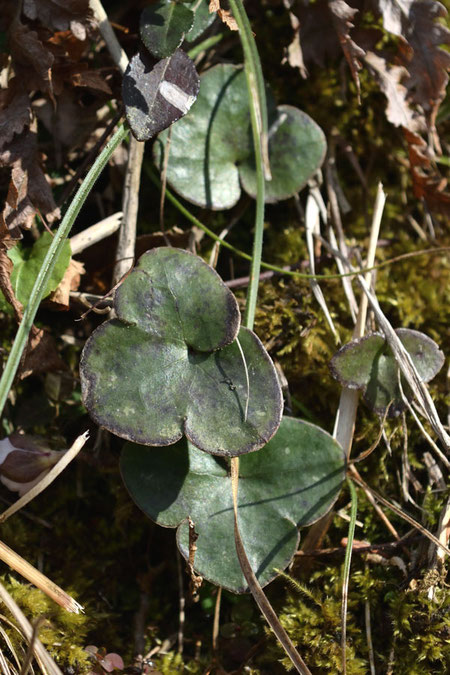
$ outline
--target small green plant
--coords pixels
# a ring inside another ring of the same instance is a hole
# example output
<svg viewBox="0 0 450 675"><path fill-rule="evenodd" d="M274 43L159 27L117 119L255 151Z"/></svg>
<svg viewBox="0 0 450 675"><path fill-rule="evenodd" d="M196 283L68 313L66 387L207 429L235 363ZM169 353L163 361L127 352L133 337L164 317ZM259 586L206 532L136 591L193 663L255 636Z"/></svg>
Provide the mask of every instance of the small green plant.
<svg viewBox="0 0 450 675"><path fill-rule="evenodd" d="M118 318L104 323L87 341L80 364L82 391L86 406L99 424L126 439L149 445L168 445L176 442L183 434L201 449L218 455L235 456L260 448L273 436L281 420L281 393L275 370L267 353L255 334L240 325L240 316L236 300L215 271L196 256L181 250L163 247L144 254L135 269L121 285L115 296L114 307Z"/></svg>
<svg viewBox="0 0 450 675"><path fill-rule="evenodd" d="M405 407L399 386L399 370L395 359L383 335L379 333L371 333L360 339L353 340L341 348L333 357L330 365L333 376L345 387L363 390L365 400L371 409L383 415L389 405L389 416L397 416ZM435 342L424 334L413 330L401 328L395 332L408 352L422 381L427 382L434 378L444 364L444 355ZM403 389L409 390L403 380Z"/></svg>

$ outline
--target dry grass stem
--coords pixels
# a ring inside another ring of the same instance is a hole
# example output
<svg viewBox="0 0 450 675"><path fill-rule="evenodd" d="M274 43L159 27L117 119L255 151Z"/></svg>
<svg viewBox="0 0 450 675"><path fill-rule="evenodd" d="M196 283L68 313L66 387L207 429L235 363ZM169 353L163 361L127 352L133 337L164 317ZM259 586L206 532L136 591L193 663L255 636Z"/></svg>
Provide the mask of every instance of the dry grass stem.
<svg viewBox="0 0 450 675"><path fill-rule="evenodd" d="M86 229L70 238L70 242L72 255L77 255L87 248L100 241L108 237L118 230L122 221L123 213L120 211L87 228Z"/></svg>
<svg viewBox="0 0 450 675"><path fill-rule="evenodd" d="M78 454L85 444L89 436L89 432L86 431L76 439L71 447L61 458L58 462L42 479L39 483L38 483L0 515L0 523L4 522L12 515L18 511L31 501L48 487L62 472L68 465Z"/></svg>
<svg viewBox="0 0 450 675"><path fill-rule="evenodd" d="M13 616L26 640L31 643L33 632L33 628L30 623L14 600L2 584L0 582L0 599L6 606ZM35 656L44 675L63 675L61 671L37 637L33 644L33 651Z"/></svg>

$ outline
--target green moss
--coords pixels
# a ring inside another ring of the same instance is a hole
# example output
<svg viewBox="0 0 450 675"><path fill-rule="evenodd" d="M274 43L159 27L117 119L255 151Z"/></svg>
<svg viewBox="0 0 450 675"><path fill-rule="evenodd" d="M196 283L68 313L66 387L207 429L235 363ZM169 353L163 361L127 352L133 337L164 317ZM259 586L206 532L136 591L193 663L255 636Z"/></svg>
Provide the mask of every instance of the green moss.
<svg viewBox="0 0 450 675"><path fill-rule="evenodd" d="M90 666L90 661L88 655L84 650L87 632L92 628L92 620L82 613L77 614L66 611L33 586L18 581L11 577L2 577L1 581L27 617L31 622L41 616L45 619L39 630L39 639L61 668L73 667L80 673L88 672ZM26 652L27 646L22 639L19 633L4 622L3 627L19 654ZM9 619L15 624L15 619L9 612L5 612Z"/></svg>

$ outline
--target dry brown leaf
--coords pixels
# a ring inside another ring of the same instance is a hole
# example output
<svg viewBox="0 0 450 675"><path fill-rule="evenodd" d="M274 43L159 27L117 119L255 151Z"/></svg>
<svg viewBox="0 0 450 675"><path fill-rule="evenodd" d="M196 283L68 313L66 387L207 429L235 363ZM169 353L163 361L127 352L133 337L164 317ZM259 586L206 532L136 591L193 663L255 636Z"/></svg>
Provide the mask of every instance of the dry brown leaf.
<svg viewBox="0 0 450 675"><path fill-rule="evenodd" d="M64 310L68 310L70 302L70 291L74 291L78 290L81 278L81 275L85 273L84 263L71 259L63 278L57 288L46 301L51 303L53 308Z"/></svg>
<svg viewBox="0 0 450 675"><path fill-rule="evenodd" d="M339 40L346 59L349 65L352 76L356 85L358 100L360 103L360 84L358 72L362 68L361 59L365 56L365 51L353 41L350 35L350 30L355 27L352 21L355 15L359 10L351 7L343 0L329 0L328 5Z"/></svg>
<svg viewBox="0 0 450 675"><path fill-rule="evenodd" d="M0 90L0 149L6 143L10 142L15 134L19 134L23 131L24 127L30 124L32 117L30 102L28 94L25 89L22 81L15 77L10 80L7 89Z"/></svg>
<svg viewBox="0 0 450 675"><path fill-rule="evenodd" d="M11 178L6 202L0 218L1 225L7 228L13 238L20 238L20 228L29 228L38 209L50 223L59 218L60 213L54 201L51 189L46 179L40 164L35 127L32 126L14 137L12 141L4 145L0 152L0 166L11 167Z"/></svg>
<svg viewBox="0 0 450 675"><path fill-rule="evenodd" d="M424 199L430 210L437 211L447 216L450 216L450 192L447 191L447 180L441 176L429 156L429 150L426 142L419 134L404 128L405 137L408 143L409 158L413 183L414 194L419 199Z"/></svg>
<svg viewBox="0 0 450 675"><path fill-rule="evenodd" d="M23 310L23 305L16 299L10 278L13 267L13 263L7 255L5 248L0 248L0 289L8 303L12 306L17 322L21 321Z"/></svg>
<svg viewBox="0 0 450 675"><path fill-rule="evenodd" d="M18 371L19 378L22 380L31 375L37 375L51 371L60 370L66 370L67 366L60 357L56 346L56 342L50 334L33 326L30 335L25 357Z"/></svg>
<svg viewBox="0 0 450 675"><path fill-rule="evenodd" d="M86 30L85 25L90 17L89 0L23 0L23 12L26 17L31 20L39 20L41 24L53 31L64 31L70 29L78 39L83 40L86 38Z"/></svg>
<svg viewBox="0 0 450 675"><path fill-rule="evenodd" d="M229 30L235 31L239 30L238 26L232 14L229 10L223 10L220 5L220 0L210 0L209 7L209 12L212 13L216 12L223 23L228 26Z"/></svg>
<svg viewBox="0 0 450 675"><path fill-rule="evenodd" d="M51 73L51 69L54 62L54 57L39 38L37 32L31 30L26 26L17 21L14 21L10 31L10 47L15 71L18 77L22 77L28 90L39 89L46 92L51 96L53 95Z"/></svg>
<svg viewBox="0 0 450 675"><path fill-rule="evenodd" d="M377 0L385 29L401 39L399 56L401 63L408 69L409 77L405 83L412 101L422 107L426 113L430 128L433 132L439 106L445 95L445 90L448 80L448 70L450 66L450 54L440 47L444 44L450 44L450 30L437 20L447 15L447 11L443 5L435 0Z"/></svg>
<svg viewBox="0 0 450 675"><path fill-rule="evenodd" d="M296 15L290 10L291 6L291 0L283 0L284 5L288 11L290 22L294 35L292 41L284 50L284 56L282 60L282 65L288 63L293 68L298 68L300 72L301 77L305 79L308 77L308 72L305 66L300 41L300 22Z"/></svg>
<svg viewBox="0 0 450 675"><path fill-rule="evenodd" d="M412 108L408 100L408 91L403 82L408 75L407 71L403 66L389 65L383 57L373 52L367 52L364 60L370 71L378 83L387 100L386 115L389 122L396 126L402 126L412 131L424 130L425 120L419 113Z"/></svg>
<svg viewBox="0 0 450 675"><path fill-rule="evenodd" d="M109 96L113 95L111 89L107 83L100 74L100 73L94 70L84 70L78 67L77 72L71 73L71 81L75 86L86 87L103 93Z"/></svg>

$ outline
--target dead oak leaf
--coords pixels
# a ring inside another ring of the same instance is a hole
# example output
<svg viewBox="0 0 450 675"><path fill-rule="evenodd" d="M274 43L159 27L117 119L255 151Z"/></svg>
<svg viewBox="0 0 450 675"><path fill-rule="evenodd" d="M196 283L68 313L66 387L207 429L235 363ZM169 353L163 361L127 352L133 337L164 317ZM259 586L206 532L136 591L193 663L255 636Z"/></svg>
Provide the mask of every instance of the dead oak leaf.
<svg viewBox="0 0 450 675"><path fill-rule="evenodd" d="M17 320L18 324L21 320L23 312L23 307L16 297L11 282L11 273L13 268L13 264L7 254L5 248L0 248L0 289L8 303L12 306L16 320Z"/></svg>
<svg viewBox="0 0 450 675"><path fill-rule="evenodd" d="M70 29L77 39L82 40L86 40L86 25L90 18L89 0L23 0L23 12L26 17L31 20L39 20L40 23L53 31L64 31Z"/></svg>
<svg viewBox="0 0 450 675"><path fill-rule="evenodd" d="M53 308L63 310L68 310L70 302L70 292L78 290L81 278L81 275L85 273L84 263L71 259L63 278L55 291L50 296L46 302L50 302Z"/></svg>
<svg viewBox="0 0 450 675"><path fill-rule="evenodd" d="M404 128L403 131L408 144L409 158L413 183L413 188L415 196L419 199L423 199L427 204L430 210L442 213L448 217L450 216L450 193L447 189L447 180L440 175L428 154L428 147L426 142L419 134Z"/></svg>
<svg viewBox="0 0 450 675"><path fill-rule="evenodd" d="M401 39L399 54L401 62L408 70L409 76L406 84L413 102L421 106L427 114L430 127L433 131L439 106L445 95L445 91L448 80L448 70L450 66L450 54L440 46L450 44L450 30L437 20L447 15L447 10L441 3L434 0L377 0L379 10L382 16L384 28Z"/></svg>
<svg viewBox="0 0 450 675"><path fill-rule="evenodd" d="M23 131L24 127L30 124L32 117L31 107L29 97L23 85L23 82L14 76L8 83L8 88L0 90L0 149L6 143L10 142L15 134L19 134Z"/></svg>
<svg viewBox="0 0 450 675"><path fill-rule="evenodd" d="M26 84L28 90L38 89L46 91L51 97L53 93L52 89L51 70L54 62L54 58L50 51L47 49L39 38L37 32L31 30L26 26L17 21L11 26L10 35L10 47L15 71L18 77L21 77Z"/></svg>
<svg viewBox="0 0 450 675"><path fill-rule="evenodd" d="M225 10L221 8L220 4L220 0L210 0L209 5L209 12L212 13L217 12L220 19L230 30L235 31L239 30L237 23L232 14L229 10Z"/></svg>
<svg viewBox="0 0 450 675"><path fill-rule="evenodd" d="M359 46L355 42L350 35L350 30L355 27L352 21L359 10L349 6L344 0L329 0L328 5L335 28L345 57L350 68L351 73L357 89L358 102L360 102L360 84L358 72L362 68L361 59L365 56L365 51Z"/></svg>
<svg viewBox="0 0 450 675"><path fill-rule="evenodd" d="M36 125L32 126L20 134L16 135L10 143L6 143L0 151L0 167L11 167L11 177L6 201L3 211L0 216L1 225L7 229L13 238L20 238L20 228L28 229L31 225L38 209L50 223L59 218L60 212L54 201L51 189L41 166L37 143Z"/></svg>
<svg viewBox="0 0 450 675"><path fill-rule="evenodd" d="M403 83L408 74L406 69L402 66L391 65L380 55L373 52L367 52L364 60L371 74L378 83L387 100L386 115L389 122L396 126L404 127L412 131L424 130L425 126L425 120L412 108L408 99L408 91L406 87Z"/></svg>
<svg viewBox="0 0 450 675"><path fill-rule="evenodd" d="M23 380L31 375L37 375L48 372L58 370L66 370L67 366L59 355L55 341L51 335L42 329L39 329L33 326L31 332L25 356L19 368L18 373L19 379Z"/></svg>

